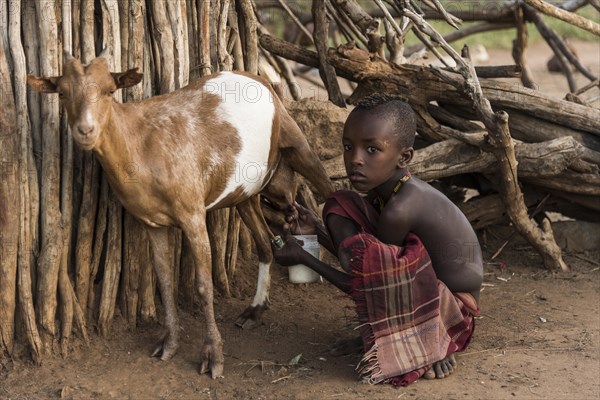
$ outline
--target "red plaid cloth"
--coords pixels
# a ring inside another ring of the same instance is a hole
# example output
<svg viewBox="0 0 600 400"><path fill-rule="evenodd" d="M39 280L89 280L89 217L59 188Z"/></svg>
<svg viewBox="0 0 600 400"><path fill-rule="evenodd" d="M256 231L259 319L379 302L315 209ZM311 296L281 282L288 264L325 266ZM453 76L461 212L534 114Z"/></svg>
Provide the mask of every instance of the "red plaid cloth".
<svg viewBox="0 0 600 400"><path fill-rule="evenodd" d="M473 317L479 312L476 302L469 293L452 293L436 276L427 253L419 238L412 233L408 234L402 247L382 243L374 236L378 213L355 192L342 191L334 193L327 201L323 213L324 220L333 213L353 220L362 227L363 233L347 238L339 247L350 251L353 280L351 296L355 303L359 322L358 329L363 339L365 354L357 368L362 378L372 384L384 382L399 386L406 386L420 377L436 362L455 352L464 350L470 341L474 327Z"/></svg>

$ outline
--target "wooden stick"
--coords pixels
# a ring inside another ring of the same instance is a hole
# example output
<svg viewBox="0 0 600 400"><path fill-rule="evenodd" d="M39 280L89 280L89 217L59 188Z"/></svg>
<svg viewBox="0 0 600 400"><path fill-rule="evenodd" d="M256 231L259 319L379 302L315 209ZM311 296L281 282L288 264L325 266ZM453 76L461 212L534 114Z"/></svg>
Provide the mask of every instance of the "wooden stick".
<svg viewBox="0 0 600 400"><path fill-rule="evenodd" d="M337 12L332 6L329 0L326 0L327 14L329 18L334 20L337 26L338 31L342 33L346 39L347 43L353 41L351 30L346 26L344 21L340 17Z"/></svg>
<svg viewBox="0 0 600 400"><path fill-rule="evenodd" d="M41 203L41 225L42 247L39 259L38 279L36 303L39 321L42 329L42 340L46 351L51 351L56 343L57 336L56 321L58 275L63 242L59 204L60 200L60 142L58 133L59 127L59 110L58 103L50 96L45 96L42 101L43 138L43 145ZM54 17L48 15L49 10L44 3L36 3L36 13L42 39L40 43L40 53L47 56L40 58L40 73L44 76L59 76L58 43L58 32Z"/></svg>
<svg viewBox="0 0 600 400"><path fill-rule="evenodd" d="M113 320L117 293L119 286L122 264L121 260L122 248L122 207L111 189L108 202L108 230L106 254L106 258L102 283L98 322L98 333L105 338L108 334Z"/></svg>
<svg viewBox="0 0 600 400"><path fill-rule="evenodd" d="M439 52L436 48L437 44L432 44L430 40L424 35L423 35L416 25L411 28L413 32L417 37L425 46L431 52L444 64L446 68L453 69L446 60Z"/></svg>
<svg viewBox="0 0 600 400"><path fill-rule="evenodd" d="M229 213L228 230L225 259L225 269L226 267L228 281L232 282L235 277L236 271L237 257L240 234L241 218L237 212L237 208L231 208Z"/></svg>
<svg viewBox="0 0 600 400"><path fill-rule="evenodd" d="M217 51L220 70L225 71L231 71L233 68L233 60L227 48L228 43L227 36L227 24L229 12L229 0L223 0L220 11L217 32Z"/></svg>
<svg viewBox="0 0 600 400"><path fill-rule="evenodd" d="M165 1L166 5L169 25L169 30L173 38L173 42L172 47L173 51L174 77L175 89L183 87L187 85L189 81L189 52L187 30L187 20L185 10L186 2L176 1Z"/></svg>
<svg viewBox="0 0 600 400"><path fill-rule="evenodd" d="M369 14L365 13L358 3L353 0L348 1L342 0L330 0L332 3L332 7L339 15L341 19L345 21L346 25L351 29L359 40L364 44L366 48L377 47L369 45L369 40L366 34L366 32L373 20Z"/></svg>
<svg viewBox="0 0 600 400"><path fill-rule="evenodd" d="M91 268L89 275L89 283L87 305L87 309L83 310L87 317L93 317L95 309L95 293L93 284L94 284L97 273L99 269L102 252L104 245L104 236L107 224L108 202L108 197L109 189L107 179L104 173L102 173L102 180L100 186L100 193L98 202L97 221L95 229Z"/></svg>
<svg viewBox="0 0 600 400"><path fill-rule="evenodd" d="M456 41L468 36L478 33L486 32L494 30L498 30L507 29L514 27L514 23L510 22L496 23L485 22L479 24L473 25L450 33L444 36L444 40L449 43ZM405 55L408 56L426 48L424 44L420 44L407 47L405 51Z"/></svg>
<svg viewBox="0 0 600 400"><path fill-rule="evenodd" d="M226 297L231 297L230 287L225 264L227 235L219 234L209 234L212 260L212 269L213 281L216 289ZM230 209L218 209L207 213L207 227L209 232L223 232L224 228L228 227L229 215Z"/></svg>
<svg viewBox="0 0 600 400"><path fill-rule="evenodd" d="M159 51L159 56L155 61L158 66L159 75L158 73L159 86L157 92L161 94L172 92L175 88L175 65L173 45L173 35L168 17L167 6L167 2L159 1L151 1L151 16L154 26L154 32L157 34L152 36L155 40L155 46ZM204 5L210 2L203 2Z"/></svg>
<svg viewBox="0 0 600 400"><path fill-rule="evenodd" d="M5 83L4 91L0 99L0 106L4 112L0 116L0 166L0 323L0 360L6 354L11 355L13 351L17 297L17 282L18 244L20 233L19 227L23 217L18 211L25 199L19 198L20 191L23 187L27 188L26 182L20 181L19 164L22 159L27 164L27 155L26 148L21 150L21 141L25 139L28 133L26 123L26 114L21 114L16 110L26 104L26 98L21 98L22 92L18 101L13 95L10 68L7 61L3 41L0 41L0 81ZM9 11L9 40L15 67L19 71L23 71L25 61L22 47L13 47L14 35L17 34L17 40L20 46L20 22L21 14L19 9ZM21 85L14 85L18 92L26 87L23 81ZM19 82L19 76L16 72L13 76L15 80ZM10 4L13 6L20 6L20 2ZM22 57L18 57L21 51Z"/></svg>
<svg viewBox="0 0 600 400"><path fill-rule="evenodd" d="M526 60L525 54L528 38L528 32L527 27L524 21L523 10L520 6L515 9L515 14L517 25L517 36L513 43L512 55L515 62L521 68L521 81L524 85L524 86L535 90L537 87L533 79L532 73Z"/></svg>
<svg viewBox="0 0 600 400"><path fill-rule="evenodd" d="M596 23L578 15L560 8L541 0L523 0L529 5L541 12L547 15L555 17L594 34L600 37L600 25Z"/></svg>
<svg viewBox="0 0 600 400"><path fill-rule="evenodd" d="M257 21L253 7L253 2L250 0L239 0L240 11L239 20L244 30L244 40L245 56L244 58L246 71L256 74L258 73L258 50L257 27Z"/></svg>
<svg viewBox="0 0 600 400"><path fill-rule="evenodd" d="M595 80L591 82L587 85L579 89L572 94L576 95L580 95L584 93L590 89L596 87L600 87L600 80L598 79Z"/></svg>
<svg viewBox="0 0 600 400"><path fill-rule="evenodd" d="M0 261L0 304L3 308L0 312L0 350L12 353L15 328L15 301L18 294L21 318L34 362L39 365L43 352L43 344L38 332L32 295L31 268L34 264L32 258L35 251L32 238L32 231L31 216L29 189L29 179L36 174L35 164L29 164L32 150L28 132L21 123L26 123L26 114L21 114L16 110L21 108L24 101L22 91L26 86L20 84L15 94L12 89L12 79L21 79L10 71L4 40L0 44L0 82L5 82L4 92L0 100L3 112L0 116L0 129L7 134L0 147L0 173L3 181L0 185L2 189L0 211L0 222L3 228L0 242L2 257ZM2 21L3 26L7 28L6 37L11 42L20 38L19 22L21 18L21 3L16 1L10 7L19 7L6 12L7 22ZM13 47L10 43L15 68L19 70L23 69L20 46ZM15 292L15 278L18 292Z"/></svg>
<svg viewBox="0 0 600 400"><path fill-rule="evenodd" d="M384 25L386 33L386 45L390 53L390 62L399 65L403 64L406 60L403 54L404 52L404 45L402 37L398 35L396 31L393 28L390 22L386 18L384 21Z"/></svg>
<svg viewBox="0 0 600 400"><path fill-rule="evenodd" d="M535 14L532 18L538 29L543 36L549 43L551 41L573 66L591 81L598 79L597 77L581 64L579 60L572 52L561 37L530 7L524 5L524 9L528 16Z"/></svg>
<svg viewBox="0 0 600 400"><path fill-rule="evenodd" d="M278 2L284 10L290 17L292 20L298 27L306 36L310 41L310 42L314 44L314 41L312 35L304 25L297 17L291 9L289 8L284 0L277 0Z"/></svg>
<svg viewBox="0 0 600 400"><path fill-rule="evenodd" d="M461 22L463 21L447 12L439 1L440 0L425 0L427 4L427 2L431 1L433 3L433 7L429 6L433 9L437 10L443 17L446 22L456 29L458 29L458 27L457 23L459 24L463 23Z"/></svg>
<svg viewBox="0 0 600 400"><path fill-rule="evenodd" d="M81 34L82 38L81 45L82 43L81 57L82 63L87 64L96 56L95 48L94 23L95 18L94 13L94 0L81 0Z"/></svg>
<svg viewBox="0 0 600 400"><path fill-rule="evenodd" d="M375 0L375 2L384 13L385 16L384 21L384 26L386 30L386 44L391 54L391 61L400 66L404 61L403 50L404 50L403 45L404 32L398 25L381 0Z"/></svg>
<svg viewBox="0 0 600 400"><path fill-rule="evenodd" d="M229 25L232 30L232 36L234 41L233 50L233 58L234 64L233 68L236 70L245 70L242 41L240 35L240 30L238 20L237 12L235 7L230 7L230 10L228 18Z"/></svg>
<svg viewBox="0 0 600 400"><path fill-rule="evenodd" d="M570 90L570 92L576 91L576 85L571 68L563 52L557 43L557 35L553 35L554 31L544 22L539 14L533 9L529 7L524 7L528 17L535 25L540 33L552 50L561 66L563 71L566 75Z"/></svg>
<svg viewBox="0 0 600 400"><path fill-rule="evenodd" d="M314 0L312 4L312 10L315 27L314 30L314 40L319 56L319 72L322 79L328 92L329 100L339 107L345 107L345 101L340 89L335 70L329 63L327 59L327 54L328 22L326 17L325 0Z"/></svg>
<svg viewBox="0 0 600 400"><path fill-rule="evenodd" d="M58 278L58 288L60 297L61 325L61 336L60 345L63 356L67 356L68 348L68 342L73 328L74 304L77 300L73 296L73 291L68 273L68 266L70 259L73 205L73 141L70 129L64 114L61 124L60 134L62 139L61 147L63 153L61 167L61 214L63 230L63 239ZM68 22L62 24L62 38L63 50L72 55L72 26ZM71 14L71 2L62 2L62 21L69 21Z"/></svg>

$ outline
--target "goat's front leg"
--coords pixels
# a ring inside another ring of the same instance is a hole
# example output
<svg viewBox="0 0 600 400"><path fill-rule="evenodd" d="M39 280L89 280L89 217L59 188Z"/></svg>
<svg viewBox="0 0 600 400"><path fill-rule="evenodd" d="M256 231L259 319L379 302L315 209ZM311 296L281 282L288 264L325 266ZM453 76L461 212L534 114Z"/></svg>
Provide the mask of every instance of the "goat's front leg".
<svg viewBox="0 0 600 400"><path fill-rule="evenodd" d="M174 296L174 291L172 274L170 262L167 256L169 249L168 228L155 228L147 227L147 230L152 249L154 261L154 267L157 277L163 305L165 309L165 321L166 331L163 335L161 341L151 356L159 356L163 360L168 360L174 355L178 347L179 326L176 306Z"/></svg>
<svg viewBox="0 0 600 400"><path fill-rule="evenodd" d="M201 216L197 216L186 222L184 230L190 245L196 265L196 285L200 300L203 313L205 318L206 330L200 361L200 374L210 371L213 379L222 377L224 366L224 358L222 348L222 342L220 333L216 324L213 303L213 294L211 252L210 244L206 226L206 217L204 212Z"/></svg>
<svg viewBox="0 0 600 400"><path fill-rule="evenodd" d="M243 221L252 233L257 249L259 261L259 273L257 287L254 299L251 305L240 315L236 321L236 325L245 329L255 327L259 323L262 313L269 308L270 265L271 265L273 258L270 242L271 234L266 223L260 207L259 195L257 195L236 206Z"/></svg>

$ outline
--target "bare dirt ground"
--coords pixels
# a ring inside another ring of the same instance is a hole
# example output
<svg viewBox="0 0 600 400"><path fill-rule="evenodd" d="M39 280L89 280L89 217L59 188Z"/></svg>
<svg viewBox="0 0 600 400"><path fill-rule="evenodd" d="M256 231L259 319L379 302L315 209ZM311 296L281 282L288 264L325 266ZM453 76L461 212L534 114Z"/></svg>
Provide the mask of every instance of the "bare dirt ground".
<svg viewBox="0 0 600 400"><path fill-rule="evenodd" d="M225 379L214 380L197 374L203 327L197 309L192 313L189 306L180 305L182 327L180 348L173 360L164 362L148 357L162 331L158 323L147 323L134 332L128 332L122 318L117 314L110 337L101 338L93 334L89 348L78 344L67 359L47 359L41 367L32 366L25 356L0 365L0 399L61 398L85 399L89 398L230 399L338 399L361 398L376 399L465 398L488 399L599 399L600 393L600 253L566 254L565 259L572 269L569 273L545 272L537 255L523 240L513 240L496 260L503 263L485 265L485 286L481 298L482 315L478 318L473 342L465 352L458 355L459 370L447 379L432 381L419 381L407 388L395 389L385 385L371 386L358 382L354 367L359 359L355 356L332 357L328 349L337 339L354 337L352 304L329 284L294 285L288 282L284 269L273 266L272 307L264 316L262 325L253 330L243 332L234 326L235 318L251 300L256 275L251 260L239 269L249 272L236 283L240 293L236 298L217 298L215 307L220 330L224 339L225 363ZM530 48L528 56L541 89L561 97L567 90L565 77L545 73L545 62L550 56L546 46L542 44ZM598 74L600 67L600 43L575 43L583 62ZM481 239L486 261L498 249L506 235L489 232ZM506 51L490 51L494 64L511 63L510 53ZM293 365L289 362L300 354L299 361Z"/></svg>

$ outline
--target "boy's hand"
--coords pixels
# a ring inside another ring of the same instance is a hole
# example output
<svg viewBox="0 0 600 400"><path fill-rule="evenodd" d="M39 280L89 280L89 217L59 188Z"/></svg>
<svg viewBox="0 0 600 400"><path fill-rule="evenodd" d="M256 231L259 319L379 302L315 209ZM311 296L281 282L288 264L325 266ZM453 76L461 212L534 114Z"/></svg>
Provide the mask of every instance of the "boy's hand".
<svg viewBox="0 0 600 400"><path fill-rule="evenodd" d="M312 235L317 233L317 227L321 224L317 214L295 202L291 207L290 205L289 211L285 217L287 224L284 224L283 228L290 231L292 234L299 235Z"/></svg>
<svg viewBox="0 0 600 400"><path fill-rule="evenodd" d="M279 265L287 267L298 264L304 263L304 261L310 254L305 251L300 244L299 241L294 238L288 229L284 235L284 244L281 248L272 243L273 256Z"/></svg>

